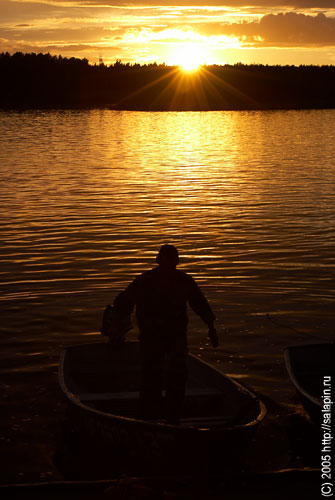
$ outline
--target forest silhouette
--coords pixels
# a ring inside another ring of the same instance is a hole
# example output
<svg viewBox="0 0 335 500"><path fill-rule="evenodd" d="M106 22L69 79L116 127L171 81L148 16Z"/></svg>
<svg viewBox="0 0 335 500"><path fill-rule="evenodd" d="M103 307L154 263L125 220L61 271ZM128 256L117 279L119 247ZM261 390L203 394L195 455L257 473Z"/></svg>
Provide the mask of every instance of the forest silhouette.
<svg viewBox="0 0 335 500"><path fill-rule="evenodd" d="M234 110L335 108L335 66L275 66L252 64L219 65L201 66L197 72L185 73L177 66L168 66L164 64L124 64L119 60L108 66L103 63L94 65L89 64L88 59L68 58L48 54L22 53L18 52L12 55L5 53L0 54L0 108L5 109L73 109L101 107L115 109L142 110Z"/></svg>

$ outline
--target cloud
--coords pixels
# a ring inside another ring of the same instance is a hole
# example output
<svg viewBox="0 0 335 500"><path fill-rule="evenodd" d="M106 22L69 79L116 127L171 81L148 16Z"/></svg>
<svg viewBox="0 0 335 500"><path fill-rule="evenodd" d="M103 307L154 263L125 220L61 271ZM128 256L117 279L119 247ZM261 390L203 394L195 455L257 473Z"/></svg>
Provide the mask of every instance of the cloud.
<svg viewBox="0 0 335 500"><path fill-rule="evenodd" d="M335 9L334 0L42 0L34 3L29 0L13 0L13 3L28 3L32 5L42 4L57 5L65 7L111 7L116 6L128 8L132 8L138 6L215 6L231 8L245 8L249 7L278 8L309 9Z"/></svg>
<svg viewBox="0 0 335 500"><path fill-rule="evenodd" d="M290 12L292 13L266 14L259 20L251 21L246 20L235 23L206 22L193 20L193 22L182 22L172 19L167 25L155 26L149 26L138 28L127 26L119 27L118 34L124 31L124 37L134 42L145 41L149 42L157 40L173 41L176 37L180 40L185 39L191 39L192 33L195 41L200 37L208 37L208 41L215 42L216 38L218 43L226 37L237 38L245 45L257 47L306 47L315 46L320 47L335 46L335 17L328 17L321 13L314 16Z"/></svg>
<svg viewBox="0 0 335 500"><path fill-rule="evenodd" d="M37 51L68 55L72 53L95 62L100 52L109 62L117 57L125 61L130 61L147 59L161 61L166 59L172 46L182 42L208 45L214 55L212 59L220 63L227 60L227 52L231 48L237 51L241 46L246 48L244 54L263 53L269 48L305 48L323 51L329 50L330 61L334 61L335 49L327 49L335 46L335 0L210 0L205 2L201 0L132 0L131 4L121 0L43 0L32 2L25 0L1 0L0 51ZM301 13L292 11L293 7L299 8ZM317 56L312 60L318 64ZM281 4L289 6L280 8Z"/></svg>
<svg viewBox="0 0 335 500"><path fill-rule="evenodd" d="M335 46L335 17L328 17L321 13L315 16L301 14L290 12L291 13L269 14L264 16L258 21L241 22L228 25L222 25L222 33L241 37L244 41L254 45L293 46ZM214 27L216 34L218 31L218 24Z"/></svg>

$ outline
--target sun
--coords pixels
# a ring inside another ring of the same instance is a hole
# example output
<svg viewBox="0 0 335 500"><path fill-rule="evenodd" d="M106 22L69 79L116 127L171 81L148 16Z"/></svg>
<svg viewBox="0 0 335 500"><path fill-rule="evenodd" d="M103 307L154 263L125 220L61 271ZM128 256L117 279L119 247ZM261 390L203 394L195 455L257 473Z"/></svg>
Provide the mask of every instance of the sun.
<svg viewBox="0 0 335 500"><path fill-rule="evenodd" d="M186 72L193 72L198 70L201 65L205 63L206 55L206 51L201 47L197 45L193 44L184 44L186 45L179 46L173 53L170 58L170 64L179 66L180 69Z"/></svg>
<svg viewBox="0 0 335 500"><path fill-rule="evenodd" d="M198 56L198 55L195 51L190 48L186 48L182 50L178 56L178 65L182 70L187 71L193 71L197 70L200 66L201 65L201 61Z"/></svg>

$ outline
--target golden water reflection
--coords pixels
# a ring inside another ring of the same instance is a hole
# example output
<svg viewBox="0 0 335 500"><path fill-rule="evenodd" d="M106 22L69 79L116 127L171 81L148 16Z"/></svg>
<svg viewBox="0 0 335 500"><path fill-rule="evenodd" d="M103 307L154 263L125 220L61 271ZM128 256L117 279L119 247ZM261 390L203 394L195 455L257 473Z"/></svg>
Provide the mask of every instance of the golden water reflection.
<svg viewBox="0 0 335 500"><path fill-rule="evenodd" d="M161 243L170 242L180 247L181 268L190 272L204 288L214 307L226 322L229 316L285 312L288 319L321 324L324 317L329 314L330 302L334 289L331 271L334 261L334 166L335 148L334 111L220 112L132 112L93 110L88 111L0 113L2 239L2 303L11 312L20 305L28 307L32 326L37 315L52 317L56 331L69 326L58 318L68 310L75 316L79 298L84 312L77 320L86 331L95 331L97 319L96 312L136 275L154 264L155 255ZM20 318L8 319L14 330L20 327Z"/></svg>

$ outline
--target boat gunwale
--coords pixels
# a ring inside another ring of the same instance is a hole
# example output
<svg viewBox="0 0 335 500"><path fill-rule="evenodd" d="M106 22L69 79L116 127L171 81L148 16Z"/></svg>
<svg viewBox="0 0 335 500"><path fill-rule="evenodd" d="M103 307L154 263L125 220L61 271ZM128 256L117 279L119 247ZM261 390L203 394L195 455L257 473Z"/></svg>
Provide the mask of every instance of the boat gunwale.
<svg viewBox="0 0 335 500"><path fill-rule="evenodd" d="M284 358L287 371L292 382L298 393L299 393L304 397L321 408L322 406L322 402L321 398L318 398L309 393L301 384L295 375L293 368L291 355L294 351L298 351L300 349L307 348L312 348L318 346L324 345L328 346L330 344L335 345L335 342L321 342L317 343L300 344L284 347Z"/></svg>
<svg viewBox="0 0 335 500"><path fill-rule="evenodd" d="M122 423L129 425L139 425L147 429L156 430L172 430L184 433L193 433L197 432L217 433L231 431L235 431L256 426L265 418L267 411L265 405L256 394L229 376L224 374L215 367L192 353L188 353L189 356L201 363L206 365L210 369L215 371L234 385L236 389L247 395L258 405L258 414L256 418L247 423L228 426L224 426L214 429L208 426L200 427L170 424L163 422L149 422L146 420L121 416L101 411L83 403L76 395L69 390L65 382L64 373L65 360L67 351L78 346L100 345L105 342L90 342L83 344L75 344L64 348L61 354L58 370L59 383L62 390L68 401L83 410L94 414L98 417L107 420ZM135 340L130 340L129 343L139 343Z"/></svg>

